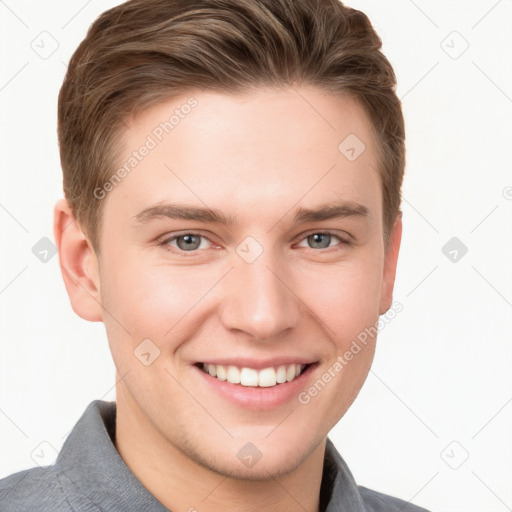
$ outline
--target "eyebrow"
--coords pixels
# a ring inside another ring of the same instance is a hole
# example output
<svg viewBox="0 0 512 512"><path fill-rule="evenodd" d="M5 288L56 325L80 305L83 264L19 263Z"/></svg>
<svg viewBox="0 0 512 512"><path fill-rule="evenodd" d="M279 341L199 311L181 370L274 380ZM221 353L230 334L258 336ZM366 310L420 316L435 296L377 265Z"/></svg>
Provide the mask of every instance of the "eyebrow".
<svg viewBox="0 0 512 512"><path fill-rule="evenodd" d="M165 203L149 207L143 210L134 216L138 223L146 223L157 218L167 218L220 224L228 226L232 226L236 224L236 218L217 209L206 208L186 205L175 203ZM353 201L338 201L321 205L312 209L300 208L295 212L294 219L294 224L300 224L323 221L336 218L359 217L369 217L369 209L365 206Z"/></svg>

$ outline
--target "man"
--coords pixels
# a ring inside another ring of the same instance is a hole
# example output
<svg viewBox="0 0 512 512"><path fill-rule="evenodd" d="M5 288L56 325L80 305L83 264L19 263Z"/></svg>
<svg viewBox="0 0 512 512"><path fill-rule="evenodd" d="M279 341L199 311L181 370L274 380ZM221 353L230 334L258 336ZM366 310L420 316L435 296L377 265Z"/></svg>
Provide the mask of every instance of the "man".
<svg viewBox="0 0 512 512"><path fill-rule="evenodd" d="M59 137L66 198L55 206L55 233L63 276L74 311L88 321L103 321L116 368L116 402L92 401L67 439L54 466L19 472L0 481L1 510L272 511L422 511L407 502L359 486L327 435L355 400L372 364L379 316L390 310L401 235L400 192L405 162L404 125L392 67L380 51L381 42L365 15L334 0L134 0L111 9L98 18L72 58L59 98Z"/></svg>

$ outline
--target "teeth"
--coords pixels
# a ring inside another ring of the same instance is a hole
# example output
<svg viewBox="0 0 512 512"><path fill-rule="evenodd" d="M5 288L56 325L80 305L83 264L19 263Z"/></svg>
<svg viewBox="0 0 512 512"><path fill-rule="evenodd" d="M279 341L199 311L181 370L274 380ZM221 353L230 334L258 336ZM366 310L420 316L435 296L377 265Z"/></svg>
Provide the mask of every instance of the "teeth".
<svg viewBox="0 0 512 512"><path fill-rule="evenodd" d="M270 387L275 386L277 382L277 378L276 371L272 368L267 368L259 371L258 382L259 387Z"/></svg>
<svg viewBox="0 0 512 512"><path fill-rule="evenodd" d="M227 372L224 366L220 365L219 364L216 368L216 373L217 373L216 377L220 380L227 380Z"/></svg>
<svg viewBox="0 0 512 512"><path fill-rule="evenodd" d="M203 370L211 376L223 381L226 381L232 384L241 384L242 386L263 387L272 387L278 384L289 382L293 380L300 375L305 366L300 364L282 365L276 368L273 367L265 368L259 371L255 369L246 367L239 368L235 366L212 365L204 363Z"/></svg>
<svg viewBox="0 0 512 512"><path fill-rule="evenodd" d="M283 364L282 366L279 366L276 373L276 379L277 383L285 383L287 380L287 373L286 368Z"/></svg>
<svg viewBox="0 0 512 512"><path fill-rule="evenodd" d="M241 381L241 374L240 370L236 367L234 366L228 366L227 371L227 381L233 384L239 384ZM208 365L208 367L213 366L222 366L220 365Z"/></svg>
<svg viewBox="0 0 512 512"><path fill-rule="evenodd" d="M245 367L241 369L240 376L240 383L244 386L258 386L258 373L256 370Z"/></svg>

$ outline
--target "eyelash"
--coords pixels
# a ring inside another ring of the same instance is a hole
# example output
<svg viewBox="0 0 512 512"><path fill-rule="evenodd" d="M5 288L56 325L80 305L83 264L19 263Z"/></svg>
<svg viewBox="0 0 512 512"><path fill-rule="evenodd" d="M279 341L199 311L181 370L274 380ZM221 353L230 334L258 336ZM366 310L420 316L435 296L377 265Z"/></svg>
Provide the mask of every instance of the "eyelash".
<svg viewBox="0 0 512 512"><path fill-rule="evenodd" d="M171 252L178 254L184 257L193 257L202 250L198 249L186 251L171 246L170 243L179 238L188 235L198 236L207 240L211 243L214 243L206 236L200 232L190 231L185 232L168 237L157 244L164 247ZM347 246L351 244L349 241L342 238L337 234L331 231L328 230L324 231L313 231L306 234L301 238L300 242L312 235L317 234L328 235L337 238L341 245ZM333 248L331 247L320 249L310 248L316 252L322 252Z"/></svg>

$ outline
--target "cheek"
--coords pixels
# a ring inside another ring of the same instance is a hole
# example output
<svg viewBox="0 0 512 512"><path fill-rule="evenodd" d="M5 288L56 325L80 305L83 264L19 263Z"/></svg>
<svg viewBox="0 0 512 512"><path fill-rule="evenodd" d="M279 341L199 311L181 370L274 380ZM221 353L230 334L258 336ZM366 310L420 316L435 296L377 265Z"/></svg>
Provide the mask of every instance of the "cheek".
<svg viewBox="0 0 512 512"><path fill-rule="evenodd" d="M322 279L314 281L312 274L307 276L308 282L316 284L304 289L308 298L306 302L324 326L324 331L330 342L325 354L326 361L318 380L312 383L311 387L304 390L298 402L325 411L317 427L334 426L345 413L355 399L366 379L374 357L379 311L382 270L374 256L351 262L345 262L322 273Z"/></svg>
<svg viewBox="0 0 512 512"><path fill-rule="evenodd" d="M144 262L141 257L126 258L119 264L105 265L102 281L102 298L104 307L110 314L105 315L105 325L112 348L121 358L124 352L128 360L134 349L145 339L150 339L157 345L162 353L171 354L186 340L195 335L198 317L203 314L211 299L208 294L222 276L225 270L213 268L207 270L186 266L155 265L150 262Z"/></svg>
<svg viewBox="0 0 512 512"><path fill-rule="evenodd" d="M380 294L382 282L382 268L371 256L367 258L325 267L321 271L313 269L301 274L309 285L303 288L305 300L310 309L319 317L326 328L327 335L338 343L341 349L363 330L377 322L379 316Z"/></svg>

